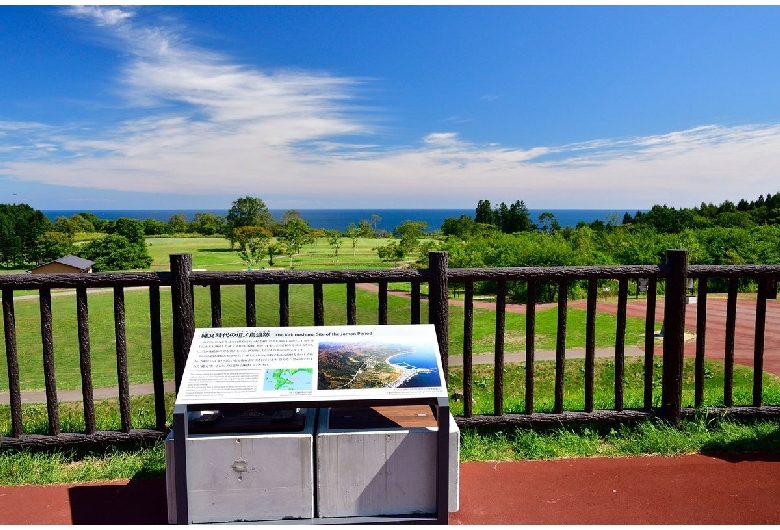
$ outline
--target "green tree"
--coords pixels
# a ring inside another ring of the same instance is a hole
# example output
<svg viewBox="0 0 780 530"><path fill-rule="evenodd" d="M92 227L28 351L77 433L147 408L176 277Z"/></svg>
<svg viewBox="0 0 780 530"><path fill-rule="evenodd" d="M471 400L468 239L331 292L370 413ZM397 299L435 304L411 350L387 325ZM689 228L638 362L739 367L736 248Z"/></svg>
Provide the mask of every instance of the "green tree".
<svg viewBox="0 0 780 530"><path fill-rule="evenodd" d="M673 207L654 205L648 212L637 212L634 218L634 224L650 225L657 232L667 234L677 233L688 227L693 226L694 212L688 209L678 210Z"/></svg>
<svg viewBox="0 0 780 530"><path fill-rule="evenodd" d="M72 238L68 235L64 233L54 231L50 231L43 234L38 238L33 256L36 262L48 262L69 255L76 253Z"/></svg>
<svg viewBox="0 0 780 530"><path fill-rule="evenodd" d="M271 234L267 229L260 227L254 227L246 226L235 229L240 249L238 253L239 257L250 267L259 265L267 252L271 241Z"/></svg>
<svg viewBox="0 0 780 530"><path fill-rule="evenodd" d="M718 214L715 220L715 225L726 228L750 228L756 224L750 214L746 212L733 210L735 211L724 211Z"/></svg>
<svg viewBox="0 0 780 530"><path fill-rule="evenodd" d="M529 213L525 203L521 200L517 200L509 207L506 213L503 217L501 228L503 232L508 233L523 232L535 230L535 227L531 221Z"/></svg>
<svg viewBox="0 0 780 530"><path fill-rule="evenodd" d="M475 223L488 224L494 224L493 211L489 200L479 200L476 209L475 217L474 219Z"/></svg>
<svg viewBox="0 0 780 530"><path fill-rule="evenodd" d="M552 212L545 211L545 212L540 213L538 217L540 225L539 226L539 230L545 233L552 233L561 229L560 225L554 216Z"/></svg>
<svg viewBox="0 0 780 530"><path fill-rule="evenodd" d="M0 260L7 265L18 266L34 263L35 248L39 237L52 228L52 223L43 213L25 204L14 205L0 204Z"/></svg>
<svg viewBox="0 0 780 530"><path fill-rule="evenodd" d="M279 239L284 242L290 258L290 267L293 267L293 256L299 253L303 245L310 241L310 228L308 223L299 216L294 216L284 217L285 221L280 227L279 234Z"/></svg>
<svg viewBox="0 0 780 530"><path fill-rule="evenodd" d="M362 233L360 229L352 223L350 222L347 228L344 233L345 236L351 240L352 244L353 252L353 257L356 253L356 249L358 241Z"/></svg>
<svg viewBox="0 0 780 530"><path fill-rule="evenodd" d="M186 233L188 230L188 224L186 216L184 213L179 213L172 215L169 219L168 224L170 228L170 233Z"/></svg>
<svg viewBox="0 0 780 530"><path fill-rule="evenodd" d="M206 212L199 212L195 214L193 221L190 224L190 230L195 233L208 236L219 234L223 232L225 225L225 217Z"/></svg>
<svg viewBox="0 0 780 530"><path fill-rule="evenodd" d="M376 231L372 226L370 220L361 219L358 223L358 228L360 232L360 237L367 238L374 238L376 235Z"/></svg>
<svg viewBox="0 0 780 530"><path fill-rule="evenodd" d="M77 230L73 222L68 218L64 216L57 216L54 221L53 230L54 231L71 236L75 234Z"/></svg>
<svg viewBox="0 0 780 530"><path fill-rule="evenodd" d="M22 241L20 237L15 234L13 219L8 216L0 215L0 260L5 266L9 267L21 262L22 250Z"/></svg>
<svg viewBox="0 0 780 530"><path fill-rule="evenodd" d="M132 242L122 235L116 234L110 234L103 238L92 241L82 247L79 253L85 258L94 261L93 269L97 272L116 271L148 268L151 264L152 260L147 251L145 245L139 245Z"/></svg>
<svg viewBox="0 0 780 530"><path fill-rule="evenodd" d="M148 218L143 221L144 227L144 233L146 236L171 234L171 229L169 224L159 220L151 218Z"/></svg>
<svg viewBox="0 0 780 530"><path fill-rule="evenodd" d="M270 231L262 227L252 226L245 226L234 229L233 233L233 237L238 247L239 251L244 250L250 240L254 238L264 238L270 241L271 235Z"/></svg>
<svg viewBox="0 0 780 530"><path fill-rule="evenodd" d="M423 238L428 224L423 221L416 221L406 220L401 224L394 228L394 235L400 239L399 244L405 254L413 252L419 247L419 239Z"/></svg>
<svg viewBox="0 0 780 530"><path fill-rule="evenodd" d="M283 213L279 221L282 225L286 225L290 220L294 219L303 220L303 219L299 211L294 209L292 210L288 210Z"/></svg>
<svg viewBox="0 0 780 530"><path fill-rule="evenodd" d="M377 214L371 214L370 219L369 221L374 233L376 233L378 224L382 221L382 217L381 217Z"/></svg>
<svg viewBox="0 0 780 530"><path fill-rule="evenodd" d="M285 245L281 242L277 242L268 245L267 250L269 257L269 265L272 266L274 265L273 257L279 255L283 255L286 251Z"/></svg>
<svg viewBox="0 0 780 530"><path fill-rule="evenodd" d="M55 220L53 230L59 232L72 236L79 232L92 232L95 230L93 224L87 219L80 214L75 214L69 218L62 216L58 216Z"/></svg>
<svg viewBox="0 0 780 530"><path fill-rule="evenodd" d="M115 222L111 233L123 236L131 243L145 248L145 232L144 223L136 219L126 218L122 217L117 219Z"/></svg>
<svg viewBox="0 0 780 530"><path fill-rule="evenodd" d="M90 212L80 212L78 215L90 223L93 227L93 231L100 232L105 232L107 221L100 219L94 214Z"/></svg>
<svg viewBox="0 0 780 530"><path fill-rule="evenodd" d="M464 214L462 214L459 218L451 217L444 220L441 227L442 234L446 236L453 236L463 240L469 239L482 231L481 225L477 224L472 218Z"/></svg>
<svg viewBox="0 0 780 530"><path fill-rule="evenodd" d="M233 230L243 226L259 226L270 230L273 223L273 217L262 199L248 196L234 200L227 214L225 227L226 233L226 237L230 242L231 250L236 243L232 238Z"/></svg>
<svg viewBox="0 0 780 530"><path fill-rule="evenodd" d="M337 260L339 249L342 244L343 234L337 230L331 229L325 231L325 236L328 243L334 250L334 254Z"/></svg>
<svg viewBox="0 0 780 530"><path fill-rule="evenodd" d="M405 254L403 248L395 240L385 245L374 247L372 250L376 251L379 258L383 261L399 261L403 259Z"/></svg>

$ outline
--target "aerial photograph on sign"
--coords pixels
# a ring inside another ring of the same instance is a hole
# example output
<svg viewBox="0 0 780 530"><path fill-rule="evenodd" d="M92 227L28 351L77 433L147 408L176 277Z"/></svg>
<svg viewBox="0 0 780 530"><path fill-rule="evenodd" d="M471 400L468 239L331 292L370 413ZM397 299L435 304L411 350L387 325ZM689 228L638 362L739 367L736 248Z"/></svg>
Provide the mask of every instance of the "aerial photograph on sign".
<svg viewBox="0 0 780 530"><path fill-rule="evenodd" d="M428 345L421 342L406 343L402 342L388 342L386 338L382 341L363 340L351 341L344 340L320 342L318 349L318 390L362 389L373 388L412 388L437 387L442 385L435 350Z"/></svg>

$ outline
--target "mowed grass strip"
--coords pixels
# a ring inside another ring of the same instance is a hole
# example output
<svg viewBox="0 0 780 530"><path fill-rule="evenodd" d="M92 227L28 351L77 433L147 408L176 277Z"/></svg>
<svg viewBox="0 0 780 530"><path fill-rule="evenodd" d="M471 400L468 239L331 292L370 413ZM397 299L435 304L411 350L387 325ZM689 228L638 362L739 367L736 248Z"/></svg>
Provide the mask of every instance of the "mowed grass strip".
<svg viewBox="0 0 780 530"><path fill-rule="evenodd" d="M565 458L594 457L619 457L656 455L671 456L687 454L707 454L776 452L780 446L780 429L776 420L739 420L701 413L690 419L683 419L680 425L676 427L660 419L643 420L632 424L610 425L578 425L543 428L522 428L486 429L464 428L461 432L461 462L480 461L546 460Z"/></svg>
<svg viewBox="0 0 780 530"><path fill-rule="evenodd" d="M504 368L504 413L523 413L525 409L525 363L507 363ZM566 359L564 379L564 409L568 411L584 411L584 359ZM534 368L534 412L553 412L555 361L537 361ZM614 410L614 376L615 364L612 359L595 359L594 406L597 410ZM475 365L473 372L473 413L478 414L493 414L493 386L494 370L492 365ZM626 358L624 375L624 408L643 409L643 360L638 358ZM705 361L704 406L723 406L725 376L723 363L719 361ZM44 434L49 431L45 404L23 404L23 431L28 434ZM81 432L85 429L82 402L65 402L58 404L62 432ZM134 428L154 428L154 397L150 395L132 397L132 423ZM752 401L752 368L736 365L734 372L734 403L737 407L750 405ZM118 430L121 426L117 398L98 402L99 416L97 430ZM682 406L694 407L694 359L685 359L684 368ZM765 404L776 405L780 403L780 377L764 373L762 399ZM653 364L653 407L660 407L662 361L658 356ZM449 378L449 394L462 394L463 367L451 367ZM0 409L0 433L10 434L10 407L4 404ZM450 401L452 413L459 416L463 414L463 398L459 396ZM166 409L171 413L175 394L169 392L166 396Z"/></svg>
<svg viewBox="0 0 780 530"><path fill-rule="evenodd" d="M526 363L507 363L504 367L504 413L525 413ZM566 359L564 373L564 411L582 411L585 407L585 376L584 359ZM615 364L613 359L598 358L594 364L594 409L599 410L613 410L615 406L614 392ZM539 361L534 364L534 412L553 413L554 402L555 361ZM639 409L644 407L644 359L636 357L627 357L624 364L624 409ZM494 414L493 386L495 374L493 365L474 365L473 370L473 414ZM704 406L724 406L725 366L723 362L705 360ZM752 404L752 368L736 365L734 369L733 390L733 401L735 406L747 406ZM682 407L694 407L694 359L687 357L684 361ZM765 373L763 377L763 403L769 405L780 405L780 377ZM661 395L662 357L655 357L653 365L653 407L661 407ZM463 367L450 367L449 393L463 394ZM453 415L463 415L463 402L460 398L451 400L450 405Z"/></svg>

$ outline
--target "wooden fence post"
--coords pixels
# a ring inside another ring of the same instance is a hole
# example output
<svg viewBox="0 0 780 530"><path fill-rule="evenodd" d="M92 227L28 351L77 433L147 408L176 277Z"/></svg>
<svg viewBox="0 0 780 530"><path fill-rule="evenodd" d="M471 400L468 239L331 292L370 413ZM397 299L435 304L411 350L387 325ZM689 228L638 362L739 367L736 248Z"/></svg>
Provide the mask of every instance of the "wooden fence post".
<svg viewBox="0 0 780 530"><path fill-rule="evenodd" d="M192 270L192 254L170 254L170 267L172 278L171 293L173 324L173 340L175 375L175 388L178 393L195 329L194 308L190 277Z"/></svg>
<svg viewBox="0 0 780 530"><path fill-rule="evenodd" d="M675 425L679 425L681 416L683 355L684 349L685 314L687 264L688 254L686 250L667 250L667 265L671 270L671 276L666 280L664 318L663 355L662 404L664 415Z"/></svg>
<svg viewBox="0 0 780 530"><path fill-rule="evenodd" d="M23 433L21 391L17 350L15 317L13 295L13 290L4 288L2 291L2 299L5 345L9 390L10 411L12 424L11 435L17 438L21 437Z"/></svg>
<svg viewBox="0 0 780 530"><path fill-rule="evenodd" d="M448 253L441 251L429 252L429 269L431 276L429 287L429 323L435 326L444 375L448 380L448 279L447 275L448 261Z"/></svg>

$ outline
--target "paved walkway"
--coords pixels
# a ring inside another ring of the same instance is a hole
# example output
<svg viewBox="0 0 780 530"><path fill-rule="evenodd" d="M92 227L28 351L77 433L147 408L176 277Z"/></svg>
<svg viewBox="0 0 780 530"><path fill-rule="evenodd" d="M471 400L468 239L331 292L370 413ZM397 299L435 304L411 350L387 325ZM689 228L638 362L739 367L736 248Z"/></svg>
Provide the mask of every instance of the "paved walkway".
<svg viewBox="0 0 780 530"><path fill-rule="evenodd" d="M450 524L486 525L491 524L737 524L780 524L780 504L776 501L780 487L780 457L779 453L746 455L614 458L587 458L546 461L496 462L465 462L460 466L460 510L449 515ZM165 479L141 479L100 484L0 487L0 525L52 524L167 524Z"/></svg>

